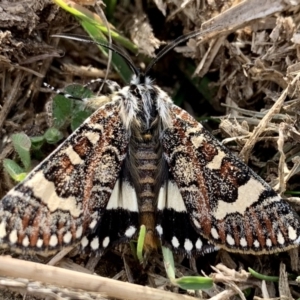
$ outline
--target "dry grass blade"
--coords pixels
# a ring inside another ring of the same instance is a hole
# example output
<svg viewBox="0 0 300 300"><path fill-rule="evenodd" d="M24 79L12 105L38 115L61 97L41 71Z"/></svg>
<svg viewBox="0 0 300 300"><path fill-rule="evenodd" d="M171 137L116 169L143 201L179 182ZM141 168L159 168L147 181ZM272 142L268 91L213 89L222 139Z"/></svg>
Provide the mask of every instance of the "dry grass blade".
<svg viewBox="0 0 300 300"><path fill-rule="evenodd" d="M120 299L130 299L135 300L139 299L148 300L162 299L169 300L191 300L195 298L184 295L180 295L160 290L119 281L118 282L112 279L72 271L31 262L19 260L6 256L0 256L0 276L7 276L17 278L25 278L29 280L38 281L58 286L61 286L72 289L80 289L87 292L98 292L106 295L110 297L114 297Z"/></svg>
<svg viewBox="0 0 300 300"><path fill-rule="evenodd" d="M204 30L210 29L212 31L220 32L224 31L241 26L245 26L246 23L257 19L266 17L274 13L282 11L288 8L292 4L296 5L298 1L291 2L288 6L288 1L280 0L265 0L267 1L256 0L248 1L246 0L232 7L224 12L202 24L201 29Z"/></svg>
<svg viewBox="0 0 300 300"><path fill-rule="evenodd" d="M293 299L293 298L290 291L288 281L288 277L285 264L281 263L280 266L280 270L279 285L279 289L280 299Z"/></svg>
<svg viewBox="0 0 300 300"><path fill-rule="evenodd" d="M102 295L98 293L84 292L80 290L76 290L44 284L40 282L32 281L27 280L18 278L19 279L15 279L1 278L0 276L0 288L4 288L13 292L17 292L25 295L23 299L32 299L26 296L31 295L37 297L41 297L44 299L57 299L61 300L65 299L88 300L103 300L108 299Z"/></svg>
<svg viewBox="0 0 300 300"><path fill-rule="evenodd" d="M275 114L279 113L280 110L288 94L289 88L299 79L300 75L299 73L282 93L281 95L268 112L263 118L258 125L254 130L250 138L248 139L240 153L240 157L246 162L248 161L250 153L253 148L255 144L257 139L265 129L272 118Z"/></svg>
<svg viewBox="0 0 300 300"><path fill-rule="evenodd" d="M2 127L12 106L14 105L17 100L16 95L17 97L18 89L18 88L20 85L24 76L24 72L20 72L17 76L11 89L9 95L8 95L4 104L1 110L0 115L0 128Z"/></svg>

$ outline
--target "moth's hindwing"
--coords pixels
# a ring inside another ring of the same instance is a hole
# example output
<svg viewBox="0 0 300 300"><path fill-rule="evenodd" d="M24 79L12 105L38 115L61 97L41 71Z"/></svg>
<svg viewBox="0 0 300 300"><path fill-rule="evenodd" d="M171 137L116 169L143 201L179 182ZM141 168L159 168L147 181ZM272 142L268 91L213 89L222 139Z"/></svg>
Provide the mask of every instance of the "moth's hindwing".
<svg viewBox="0 0 300 300"><path fill-rule="evenodd" d="M168 180L162 185L159 192L157 210L157 219L156 230L161 239L163 245L173 249L174 251L182 254L186 254L189 256L209 253L218 249L206 239L201 236L194 228L190 220L190 217L185 204L178 187L171 173L169 172Z"/></svg>
<svg viewBox="0 0 300 300"><path fill-rule="evenodd" d="M90 247L94 250L100 251L109 245L113 240L109 235L110 225L106 225L107 230L102 237L95 239L93 235L97 230L99 221L103 215L107 220L107 216L114 211L105 211L120 173L122 163L125 157L129 139L128 134L124 127L119 114L120 107L119 103L120 98L99 109L89 118L59 147L30 173L26 179L9 192L0 203L0 241L1 247L10 247L16 251L43 252L48 254L56 251L64 246L73 245L81 241L81 247L86 248ZM130 218L126 224L130 230Z"/></svg>
<svg viewBox="0 0 300 300"><path fill-rule="evenodd" d="M214 244L229 251L258 254L278 252L298 246L300 241L300 222L299 217L293 209L272 190L268 184L264 181L220 143L194 119L187 112L172 104L170 110L172 126L164 131L162 141L166 159L173 177L178 187L184 203L180 210L186 212L196 232Z"/></svg>

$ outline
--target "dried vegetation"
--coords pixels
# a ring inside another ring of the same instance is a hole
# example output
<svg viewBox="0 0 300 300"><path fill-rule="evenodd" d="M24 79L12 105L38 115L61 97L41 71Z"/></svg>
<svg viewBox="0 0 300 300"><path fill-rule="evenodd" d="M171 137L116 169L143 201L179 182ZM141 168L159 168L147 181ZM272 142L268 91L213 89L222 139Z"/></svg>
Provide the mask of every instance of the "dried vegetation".
<svg viewBox="0 0 300 300"><path fill-rule="evenodd" d="M234 1L200 0L150 0L146 1L120 1L108 19L123 35L131 39L139 48L140 56L132 58L141 69L158 47L184 33L196 30L205 32L200 39L190 40L187 44L179 46L156 65L152 73L158 84L172 95L175 101L204 122L207 127L214 130L227 146L244 160L299 211L299 199L290 192L299 190L300 140L299 125L300 91L299 78L300 62L300 0ZM73 82L87 82L90 78L105 76L107 59L101 56L97 48L77 42L54 39L49 38L52 33L72 32L83 33L74 19L49 0L0 1L0 62L1 66L0 105L0 165L5 158L14 156L9 138L12 133L23 131L32 137L48 129L48 116L45 106L52 95L41 86L44 80L59 88ZM191 270L187 259L178 258L177 276L193 274L196 267L215 279L215 287L209 291L189 295L212 299L245 298L244 289L250 291L248 298L299 298L300 292L296 282L287 278L287 271L297 274L300 268L297 249L276 255L258 257L227 253L223 251L190 262ZM129 251L114 249L99 260L70 254L57 265L86 272L158 288L152 291L142 290L144 298L169 297L154 293L163 289L177 291L168 284L160 256L153 258L146 269L137 267ZM56 274L66 288L60 288L59 282L47 281L41 273L39 278L23 275L23 279L6 279L1 271L0 287L53 299L100 299L99 290L80 291L68 283L67 278ZM251 278L246 270L248 266L265 275L280 275L279 284ZM0 182L0 197L14 184L3 171ZM28 274L35 274L35 269L21 264L9 274L14 277L21 277L19 270L28 268ZM134 287L124 292L124 298L137 299ZM4 291L0 298L15 299L20 296ZM39 262L46 262L42 257L26 258ZM222 122L217 125L211 116L219 116ZM82 282L88 284L90 278L82 274ZM111 70L109 78L118 79L117 74ZM50 147L43 150L48 154L54 149ZM106 296L117 296L106 290Z"/></svg>

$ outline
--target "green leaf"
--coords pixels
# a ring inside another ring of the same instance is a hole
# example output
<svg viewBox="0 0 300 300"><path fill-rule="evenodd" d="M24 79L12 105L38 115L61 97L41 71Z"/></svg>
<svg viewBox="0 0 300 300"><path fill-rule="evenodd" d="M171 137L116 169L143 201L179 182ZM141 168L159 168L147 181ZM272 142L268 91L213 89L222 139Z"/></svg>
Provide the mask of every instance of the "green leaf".
<svg viewBox="0 0 300 300"><path fill-rule="evenodd" d="M30 137L30 138L32 145L31 144L31 149L36 151L40 149L43 145L45 141L44 135L40 135L42 136L38 136Z"/></svg>
<svg viewBox="0 0 300 300"><path fill-rule="evenodd" d="M141 225L138 238L137 245L137 256L141 265L143 262L143 252L144 242L146 234L146 227L145 225Z"/></svg>
<svg viewBox="0 0 300 300"><path fill-rule="evenodd" d="M57 129L53 127L47 129L44 135L45 140L50 144L55 144L63 138L63 134Z"/></svg>
<svg viewBox="0 0 300 300"><path fill-rule="evenodd" d="M261 274L253 270L252 268L248 267L248 270L252 276L258 279L268 281L274 282L278 282L279 281L279 277L277 276L269 276Z"/></svg>
<svg viewBox="0 0 300 300"><path fill-rule="evenodd" d="M62 0L52 0L59 6L70 13L77 18L81 25L84 29L94 41L101 42L107 44L107 39L104 35L109 33L106 27L103 23L99 16L94 13L70 0L66 4L66 1ZM113 54L112 57L112 65L126 83L132 75L131 70L126 63L119 55ZM110 31L112 39L118 42L131 51L136 54L138 50L137 46L127 39L115 31L116 30L111 29ZM109 51L107 48L98 45L102 53L107 57Z"/></svg>
<svg viewBox="0 0 300 300"><path fill-rule="evenodd" d="M3 166L6 171L15 181L20 182L25 178L27 174L22 167L21 167L14 161L10 159L4 159L3 162Z"/></svg>
<svg viewBox="0 0 300 300"><path fill-rule="evenodd" d="M300 195L300 191L285 191L284 195L285 194L290 195Z"/></svg>
<svg viewBox="0 0 300 300"><path fill-rule="evenodd" d="M105 6L106 6L105 10L107 15L108 15L108 18L112 18L117 4L117 0L104 0Z"/></svg>
<svg viewBox="0 0 300 300"><path fill-rule="evenodd" d="M73 132L77 127L81 125L85 119L89 117L92 112L91 110L85 109L85 105L83 102L66 98L62 95L56 95L53 100L53 109L54 127L61 128L67 124L71 123L71 128ZM90 98L94 95L89 89L81 85L77 84L68 85L64 90L66 93L72 96L76 99L83 99Z"/></svg>
<svg viewBox="0 0 300 300"><path fill-rule="evenodd" d="M71 124L71 128L73 132L75 130L90 116L91 112L89 111L80 111L76 113L72 119Z"/></svg>
<svg viewBox="0 0 300 300"><path fill-rule="evenodd" d="M30 153L31 141L30 139L25 133L21 132L22 133L13 134L11 138L12 139L12 143L14 147L15 150L19 156L22 163L23 164L26 171L30 169L31 161Z"/></svg>
<svg viewBox="0 0 300 300"><path fill-rule="evenodd" d="M200 290L212 288L213 284L213 280L211 278L199 276L185 276L178 279L172 280L172 283L175 284L181 288L187 290Z"/></svg>
<svg viewBox="0 0 300 300"><path fill-rule="evenodd" d="M246 288L248 289L243 290L243 292L246 298L250 296L252 292L252 288Z"/></svg>
<svg viewBox="0 0 300 300"><path fill-rule="evenodd" d="M174 259L172 251L169 248L162 246L162 250L164 262L166 272L168 277L171 281L174 279L175 279L175 272Z"/></svg>
<svg viewBox="0 0 300 300"><path fill-rule="evenodd" d="M135 240L130 240L129 244L131 251L132 254L135 260L138 260L137 255L137 241Z"/></svg>
<svg viewBox="0 0 300 300"><path fill-rule="evenodd" d="M73 83L64 88L65 92L71 95L76 98L83 99L89 98L93 96L93 95L92 91L88 88L84 86L80 85L82 84ZM80 102L82 106L82 102L79 101Z"/></svg>
<svg viewBox="0 0 300 300"><path fill-rule="evenodd" d="M72 100L68 99L61 95L58 95L53 98L53 105L52 103L53 109L53 126L57 128L62 128L70 117L72 113Z"/></svg>
<svg viewBox="0 0 300 300"><path fill-rule="evenodd" d="M213 103L213 100L218 91L219 90L215 87L211 87L211 80L206 76L199 78L201 77L196 77L195 78L194 73L196 69L195 65L187 61L187 64L181 65L179 66L184 75L184 78L194 86L197 90L209 103Z"/></svg>
<svg viewBox="0 0 300 300"><path fill-rule="evenodd" d="M175 276L175 268L173 254L171 250L169 248L162 246L162 250L164 261L165 269L168 277L173 285L179 286L181 288L186 290L190 289L195 290L210 289L213 285L213 280L210 278L198 276L187 276L176 279Z"/></svg>
<svg viewBox="0 0 300 300"><path fill-rule="evenodd" d="M108 30L104 23L98 15L72 1L68 0L68 4L63 0L53 0L55 3L68 12L78 19L82 26L82 23L92 25L94 34L90 37L99 37L99 32L106 34L108 34ZM129 50L136 54L138 53L138 47L134 44L128 39L121 35L116 31L110 27L110 31L112 39L118 42Z"/></svg>
<svg viewBox="0 0 300 300"><path fill-rule="evenodd" d="M112 55L112 65L113 67L120 76L124 82L128 83L132 76L132 71L128 65L122 57L118 54L113 52ZM90 24L91 23L82 22L81 25L94 41L101 43L107 44L108 43L106 37L95 27ZM107 57L108 57L109 50L105 47L98 45L98 47L103 54Z"/></svg>

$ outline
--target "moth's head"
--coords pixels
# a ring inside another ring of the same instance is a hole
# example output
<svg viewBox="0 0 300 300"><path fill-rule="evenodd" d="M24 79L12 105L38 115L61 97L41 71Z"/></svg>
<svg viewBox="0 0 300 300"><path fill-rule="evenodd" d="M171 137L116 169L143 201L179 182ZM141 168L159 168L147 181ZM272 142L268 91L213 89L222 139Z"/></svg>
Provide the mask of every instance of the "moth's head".
<svg viewBox="0 0 300 300"><path fill-rule="evenodd" d="M146 86L151 85L153 84L153 80L148 76L146 76L142 73L141 73L137 75L135 74L133 75L130 82L130 85L144 85Z"/></svg>

